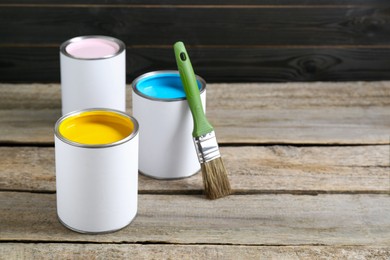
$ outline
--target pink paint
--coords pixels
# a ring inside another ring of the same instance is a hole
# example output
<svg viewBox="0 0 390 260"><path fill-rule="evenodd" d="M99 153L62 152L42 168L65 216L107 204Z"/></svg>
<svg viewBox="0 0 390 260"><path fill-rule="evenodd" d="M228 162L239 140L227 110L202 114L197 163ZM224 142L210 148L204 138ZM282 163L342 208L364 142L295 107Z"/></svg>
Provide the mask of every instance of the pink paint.
<svg viewBox="0 0 390 260"><path fill-rule="evenodd" d="M87 59L102 58L116 54L120 48L118 44L112 41L106 39L100 38L87 38L82 40L70 43L66 48L66 52L74 57Z"/></svg>

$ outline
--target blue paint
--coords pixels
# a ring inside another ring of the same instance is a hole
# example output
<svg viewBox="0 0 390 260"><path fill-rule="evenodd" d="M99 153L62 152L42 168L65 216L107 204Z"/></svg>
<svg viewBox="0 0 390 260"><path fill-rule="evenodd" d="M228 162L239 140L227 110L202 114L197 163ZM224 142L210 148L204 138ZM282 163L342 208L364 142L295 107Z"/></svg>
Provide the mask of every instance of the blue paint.
<svg viewBox="0 0 390 260"><path fill-rule="evenodd" d="M186 97L180 77L180 75L176 73L163 73L159 74L153 75L144 78L137 82L136 86L137 90L143 94L152 98L163 99L181 99ZM199 89L201 89L201 85L199 81L197 81Z"/></svg>

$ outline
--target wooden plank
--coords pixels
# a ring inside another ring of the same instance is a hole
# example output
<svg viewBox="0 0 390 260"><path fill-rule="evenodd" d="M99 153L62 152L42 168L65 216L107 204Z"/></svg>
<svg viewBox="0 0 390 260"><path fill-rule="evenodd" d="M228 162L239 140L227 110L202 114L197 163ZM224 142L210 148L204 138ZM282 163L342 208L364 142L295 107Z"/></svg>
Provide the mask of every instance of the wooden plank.
<svg viewBox="0 0 390 260"><path fill-rule="evenodd" d="M217 133L222 137L222 142L253 143L281 143L310 144L323 143L334 144L347 143L351 144L366 143L376 143L389 144L390 112L389 105L390 89L381 87L373 83L372 88L353 83L344 86L335 84L326 85L327 87L321 89L322 83L317 84L267 85L245 85L234 92L227 86L219 85L216 89L220 95L213 102L217 109L210 109L208 114L217 129ZM376 92L387 97L387 101L383 100L376 104L371 102L369 96ZM233 122L239 122L238 126ZM364 98L366 93L368 99Z"/></svg>
<svg viewBox="0 0 390 260"><path fill-rule="evenodd" d="M11 144L17 143L32 144L48 144L52 145L54 141L54 124L61 115L61 110L54 110L46 109L44 110L0 110L0 125L2 126L1 133L5 135L0 138L0 143Z"/></svg>
<svg viewBox="0 0 390 260"><path fill-rule="evenodd" d="M390 112L389 108L346 108L314 109L309 111L306 109L298 109L286 111L245 111L246 115L244 117L241 111L220 111L216 112L212 111L209 114L217 130L218 135L222 136L219 142L226 143L252 143L279 144L283 143L288 144L319 144L323 143L330 144L389 144L389 121L385 118L390 118ZM241 126L236 125L231 122L239 122Z"/></svg>
<svg viewBox="0 0 390 260"><path fill-rule="evenodd" d="M354 144L390 144L390 82L384 82L316 83L262 84L208 84L207 89L207 113L211 123L215 126L218 140L222 144ZM53 128L56 121L61 115L59 85L22 85L0 84L0 95L2 99L0 106L0 143L42 144L53 144ZM130 87L128 87L128 112L131 113L131 100Z"/></svg>
<svg viewBox="0 0 390 260"><path fill-rule="evenodd" d="M208 8L189 5L185 8L178 8L174 5L163 6L155 5L117 5L113 4L107 7L103 5L62 6L52 5L33 5L24 6L0 6L0 33L1 37L0 44L59 44L75 35L108 34L115 36L128 44L141 45L171 45L179 38L189 44L214 45L271 45L283 43L287 45L335 45L352 44L357 45L388 44L390 39L388 32L389 21L386 9L381 6L372 5L366 6L353 5L331 6L299 5L293 6L273 5L266 8L262 5L240 8L234 5L221 8L217 5Z"/></svg>
<svg viewBox="0 0 390 260"><path fill-rule="evenodd" d="M390 258L390 248L385 246L248 246L214 245L164 245L120 244L77 244L33 243L35 244L25 243L21 244L15 243L4 243L0 245L0 254L6 259L71 259L82 257L85 259L94 259L98 256L102 259L211 259L221 259L232 260L243 259L247 260L256 259L292 259L309 260L322 258L333 259L366 259L385 260Z"/></svg>
<svg viewBox="0 0 390 260"><path fill-rule="evenodd" d="M375 82L311 82L289 83L213 83L207 84L207 110L231 110L233 106L239 110L250 109L256 110L263 109L283 109L320 107L360 107L385 107L390 106L390 81L379 81ZM61 109L61 95L60 84L14 84L0 83L0 95L1 99L0 106L0 110L29 109L41 110L48 109ZM131 87L130 82L127 86L127 107L131 109Z"/></svg>
<svg viewBox="0 0 390 260"><path fill-rule="evenodd" d="M390 45L375 46L369 45L365 46L352 44L331 46L327 45L295 46L280 44L271 46L255 45L227 45L223 43L218 46L202 46L200 41L186 43L195 71L209 82L269 82L292 81L351 81L390 80ZM0 82L17 82L21 83L44 82L60 82L59 63L59 43L50 46L42 45L0 46ZM173 41L167 45L159 46L134 46L129 40L127 50L127 82L130 83L135 77L147 72L163 69L176 69L172 48Z"/></svg>
<svg viewBox="0 0 390 260"><path fill-rule="evenodd" d="M7 192L0 192L0 220L1 240L6 242L19 241L34 242L45 241L59 242L144 243L206 244L261 245L343 245L390 246L390 204L389 195L324 195L312 196L280 195L253 195L231 196L213 201L206 200L202 196L188 195L140 195L138 215L132 224L118 232L99 236L78 234L67 229L58 222L56 214L55 194L46 194Z"/></svg>
<svg viewBox="0 0 390 260"><path fill-rule="evenodd" d="M61 110L61 88L60 84L12 84L0 83L0 95L1 99L0 106L0 110L15 110L19 109L32 110ZM132 100L127 100L128 102Z"/></svg>
<svg viewBox="0 0 390 260"><path fill-rule="evenodd" d="M302 194L325 193L385 193L390 191L390 150L389 146L380 146L315 147L271 146L267 147L222 147L221 149L226 167L229 171L229 176L234 192L242 194L271 193L297 193ZM25 191L55 192L55 182L54 149L42 147L0 147L0 152L2 159L0 166L0 190ZM201 175L199 174L189 178L163 182L140 175L139 182L139 193L178 194L190 193L195 194L201 194L203 187Z"/></svg>

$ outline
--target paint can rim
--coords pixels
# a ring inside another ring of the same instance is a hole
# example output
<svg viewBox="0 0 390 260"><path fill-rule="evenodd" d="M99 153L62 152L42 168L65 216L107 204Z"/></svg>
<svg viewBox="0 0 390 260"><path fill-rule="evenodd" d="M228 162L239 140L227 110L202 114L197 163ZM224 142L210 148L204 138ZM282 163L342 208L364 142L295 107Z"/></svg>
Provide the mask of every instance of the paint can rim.
<svg viewBox="0 0 390 260"><path fill-rule="evenodd" d="M126 48L124 42L116 38L108 36L100 35L87 35L85 36L80 36L72 38L64 42L60 45L60 53L70 58L78 60L102 60L112 58L117 56L121 54ZM106 40L111 41L117 44L119 48L118 49L114 54L108 55L102 57L92 58L83 58L75 56L71 54L66 50L67 46L73 43L81 41L86 39L102 39Z"/></svg>
<svg viewBox="0 0 390 260"><path fill-rule="evenodd" d="M137 88L137 84L143 80L158 75L173 75L171 74L178 75L180 79L180 75L179 71L175 70L160 70L156 71L148 72L139 76L135 79L133 81L131 85L134 93L146 99L152 100L153 101L170 102L187 100L186 97L174 98L159 98L150 96L143 93ZM201 77L197 75L195 75L197 80L201 83L201 87L199 91L201 95L206 89L206 81Z"/></svg>
<svg viewBox="0 0 390 260"><path fill-rule="evenodd" d="M76 147L87 148L104 148L116 146L120 145L129 141L133 139L138 135L139 129L139 124L137 120L133 117L121 111L113 109L103 108L91 108L89 109L84 109L71 112L64 115L58 119L55 125L54 129L54 133L57 138L63 142ZM61 123L66 119L70 117L79 115L86 112L100 112L111 112L121 116L125 117L131 121L133 125L133 129L131 134L120 140L112 143L104 144L86 144L73 141L65 137L59 130Z"/></svg>

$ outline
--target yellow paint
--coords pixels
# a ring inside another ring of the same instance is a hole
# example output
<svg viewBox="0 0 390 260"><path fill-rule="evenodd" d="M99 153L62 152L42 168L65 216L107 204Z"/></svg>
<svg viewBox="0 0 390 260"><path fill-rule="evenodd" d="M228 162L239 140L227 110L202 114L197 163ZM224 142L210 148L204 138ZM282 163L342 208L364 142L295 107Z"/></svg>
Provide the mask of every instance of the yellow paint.
<svg viewBox="0 0 390 260"><path fill-rule="evenodd" d="M60 123L59 130L60 134L69 140L77 143L91 145L101 145L114 143L123 139L130 135L133 132L134 126L130 119L122 115L108 111L98 111L87 111L67 118Z"/></svg>

